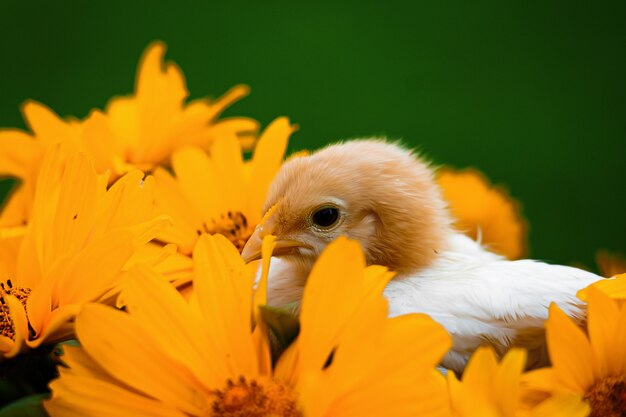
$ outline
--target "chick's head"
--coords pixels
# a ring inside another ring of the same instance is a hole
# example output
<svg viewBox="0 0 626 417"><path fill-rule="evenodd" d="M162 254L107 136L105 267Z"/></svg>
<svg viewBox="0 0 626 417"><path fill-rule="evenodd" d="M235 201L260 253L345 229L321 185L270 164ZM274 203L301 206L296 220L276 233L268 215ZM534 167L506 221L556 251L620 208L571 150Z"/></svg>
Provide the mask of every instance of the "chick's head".
<svg viewBox="0 0 626 417"><path fill-rule="evenodd" d="M450 226L450 219L430 168L412 152L382 140L356 140L326 147L308 156L295 158L285 163L273 181L264 207L265 215L241 254L248 261L259 258L262 238L269 233L277 237L274 255L298 264L307 270L328 243L342 235L360 241L368 264L379 264L399 273L409 273L427 266L444 246L445 236Z"/></svg>

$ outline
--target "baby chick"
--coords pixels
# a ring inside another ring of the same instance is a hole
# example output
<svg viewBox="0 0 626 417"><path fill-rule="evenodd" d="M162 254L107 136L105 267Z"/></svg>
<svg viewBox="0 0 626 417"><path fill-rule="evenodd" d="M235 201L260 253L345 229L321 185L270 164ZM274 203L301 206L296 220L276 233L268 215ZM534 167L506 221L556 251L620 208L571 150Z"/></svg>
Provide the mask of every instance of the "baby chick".
<svg viewBox="0 0 626 417"><path fill-rule="evenodd" d="M602 277L575 268L551 265L531 260L510 261L485 249L481 245L452 228L452 220L434 178L432 169L412 152L382 140L356 140L327 147L307 157L299 157L286 162L274 180L264 207L265 217L244 248L242 255L247 262L260 258L262 238L269 233L277 237L269 282L269 302L276 306L300 300L307 276L318 256L328 243L342 234L359 241L369 264L383 265L397 273L385 290L391 316L413 313L426 313L446 328L453 338L454 346L442 362L443 366L460 373L474 350L483 345L491 345L502 355L513 345L529 349L529 369L542 366L548 363L543 323L547 319L549 303L555 301L568 315L582 320L585 314L575 293Z"/></svg>

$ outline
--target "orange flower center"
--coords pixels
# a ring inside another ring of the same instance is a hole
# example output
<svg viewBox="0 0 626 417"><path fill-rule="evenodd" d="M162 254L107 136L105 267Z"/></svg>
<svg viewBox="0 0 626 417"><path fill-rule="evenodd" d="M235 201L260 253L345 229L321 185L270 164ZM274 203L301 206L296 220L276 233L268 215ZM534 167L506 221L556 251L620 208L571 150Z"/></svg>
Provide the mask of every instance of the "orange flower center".
<svg viewBox="0 0 626 417"><path fill-rule="evenodd" d="M216 398L212 406L213 416L218 417L303 417L297 408L294 392L287 386L268 379L252 379L248 380L241 376L237 382L228 379L225 389L215 391Z"/></svg>
<svg viewBox="0 0 626 417"><path fill-rule="evenodd" d="M10 279L4 282L0 282L0 335L14 339L15 339L15 331L13 321L10 315L9 308L4 298L5 295L11 295L16 297L22 304L25 308L28 297L31 292L31 288L18 287L14 287Z"/></svg>
<svg viewBox="0 0 626 417"><path fill-rule="evenodd" d="M626 375L619 377L607 377L596 382L586 394L585 399L589 401L591 408L591 412L588 417L622 417L626 416Z"/></svg>
<svg viewBox="0 0 626 417"><path fill-rule="evenodd" d="M211 224L204 223L203 226L204 232L211 234L219 233L227 237L237 248L241 252L245 244L251 235L253 231L249 226L247 219L243 213L239 212L232 212L230 211L225 214L222 214L219 219L215 219L211 220ZM199 236L202 232L202 230L197 230Z"/></svg>

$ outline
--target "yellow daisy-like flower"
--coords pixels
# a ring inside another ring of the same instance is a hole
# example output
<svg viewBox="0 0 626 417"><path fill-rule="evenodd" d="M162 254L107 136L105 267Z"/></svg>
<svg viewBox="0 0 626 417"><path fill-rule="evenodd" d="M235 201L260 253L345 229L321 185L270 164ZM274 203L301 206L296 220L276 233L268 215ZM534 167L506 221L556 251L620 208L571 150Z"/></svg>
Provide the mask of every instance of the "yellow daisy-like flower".
<svg viewBox="0 0 626 417"><path fill-rule="evenodd" d="M253 275L243 262L234 246L225 237L202 235L194 249L194 292L189 303L147 268L136 267L133 278L127 281L124 293L128 314L100 305L87 305L76 319L77 334L83 348L67 348L59 379L51 383L52 397L43 404L51 416L184 416L248 417L384 416L445 415L446 399L444 386L433 383L435 366L450 345L450 338L442 328L426 316L416 314L387 320L382 290L391 275L382 267L367 267L357 243L342 239L330 245L320 258L311 274L303 299L300 335L292 348L285 352L273 370L263 324L259 324L252 330L251 317L258 317L258 307L264 300L263 290L273 242L267 239L264 246L264 276L253 302Z"/></svg>
<svg viewBox="0 0 626 417"><path fill-rule="evenodd" d="M143 179L143 174L137 171L127 174L107 191L107 176L98 176L86 155L75 154L65 161L59 146L53 146L44 159L36 188L33 217L24 235L0 230L0 272L3 280L0 284L0 353L2 358L11 358L27 347L34 348L44 343L51 344L69 337L73 334L72 320L82 303L98 300L120 282L122 269L139 247L148 242L168 223L168 218L153 216L154 183L152 178Z"/></svg>
<svg viewBox="0 0 626 417"><path fill-rule="evenodd" d="M236 86L219 99L212 101L201 99L186 103L188 93L182 72L178 66L171 62L162 63L166 47L162 42L156 42L149 46L139 64L134 95L129 97L114 98L108 103L105 113L93 112L85 122L83 128L84 142L87 152L94 158L96 167L101 172L112 167L114 173L119 175L136 168L146 171L150 171L159 164L167 164L170 156L175 150L188 145L207 146L214 138L226 135L248 134L258 131L258 122L247 118L233 118L220 121L215 120L227 107L248 94L248 86Z"/></svg>
<svg viewBox="0 0 626 417"><path fill-rule="evenodd" d="M499 364L493 349L485 347L477 350L473 355L464 372L461 383L452 372L447 373L452 415L458 417L585 417L588 410L580 400L574 397L561 398L557 401L549 400L531 409L525 406L522 400L521 382L526 359L526 351L519 349L514 349L508 352Z"/></svg>
<svg viewBox="0 0 626 417"><path fill-rule="evenodd" d="M578 399L580 403L576 410L581 413L583 409L590 410L589 417L622 417L626 408L626 305L621 305L594 287L590 287L587 293L588 299L588 316L587 335L561 310L554 303L550 308L550 315L546 324L547 338L552 367L531 372L527 377L530 388L549 395L556 400L566 397Z"/></svg>
<svg viewBox="0 0 626 417"><path fill-rule="evenodd" d="M269 187L273 178L280 168L290 136L295 130L286 117L280 117L270 124L261 135L256 145L252 159L244 162L241 145L234 135L224 136L213 142L208 153L197 147L186 147L175 152L172 156L172 166L176 177L161 167L154 172L157 184L157 207L172 218L173 227L164 232L160 239L167 242L176 244L183 253L190 254L200 234L205 233L220 233L227 237L240 251L261 219L263 205Z"/></svg>
<svg viewBox="0 0 626 417"><path fill-rule="evenodd" d="M8 175L20 179L21 183L20 189L11 198L14 210L0 218L0 224L15 226L29 220L32 214L32 200L37 177L45 149L54 143L62 142L69 153L78 151L85 152L91 157L98 172L112 171L109 180L113 181L122 175L136 169L149 171L159 164L168 164L171 153L178 148L189 145L208 146L216 137L235 135L248 147L252 146L251 134L258 130L258 123L251 119L238 117L216 121L217 118L226 107L248 94L248 87L237 86L215 101L201 99L186 103L188 93L182 71L172 62L162 63L166 45L158 41L149 46L139 64L134 95L112 99L108 104L105 113L94 109L85 120L64 120L44 105L31 100L23 105L22 112L31 134L15 129L0 129L0 175Z"/></svg>
<svg viewBox="0 0 626 417"><path fill-rule="evenodd" d="M511 259L518 259L524 257L527 251L527 229L526 222L520 214L520 204L508 195L506 191L501 187L491 185L488 179L481 173L474 169L467 169L458 171L447 168L438 172L438 182L442 190L444 198L448 203L452 213L456 220L456 228L473 239L480 239L481 243L497 253Z"/></svg>

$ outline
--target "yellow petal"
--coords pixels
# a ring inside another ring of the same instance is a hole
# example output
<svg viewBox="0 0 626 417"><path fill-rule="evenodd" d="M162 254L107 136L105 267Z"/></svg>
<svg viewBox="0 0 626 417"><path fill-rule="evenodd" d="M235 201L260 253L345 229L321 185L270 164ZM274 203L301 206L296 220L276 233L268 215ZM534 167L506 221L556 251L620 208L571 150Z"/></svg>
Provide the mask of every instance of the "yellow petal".
<svg viewBox="0 0 626 417"><path fill-rule="evenodd" d="M252 293L252 282L251 277L246 276L247 269L236 248L222 235L204 235L199 238L193 253L194 267L194 288L199 306L216 347L223 354L219 357L226 362L232 373L229 377L236 378L240 375L252 375L258 367L251 335Z"/></svg>
<svg viewBox="0 0 626 417"><path fill-rule="evenodd" d="M137 148L140 134L138 103L132 99L123 97L113 99L107 104L106 113L110 127L116 140L124 144L125 154L128 150ZM125 157L121 162L127 161Z"/></svg>
<svg viewBox="0 0 626 417"><path fill-rule="evenodd" d="M557 374L562 385L574 393L583 394L591 385L595 379L593 354L590 344L582 330L554 303L550 306L549 315L546 327L548 347L554 370Z"/></svg>
<svg viewBox="0 0 626 417"><path fill-rule="evenodd" d="M258 374L268 376L272 375L272 362L269 341L265 327L263 324L258 324L255 328L252 335L255 353L258 360Z"/></svg>
<svg viewBox="0 0 626 417"><path fill-rule="evenodd" d="M148 243L155 238L165 230L171 226L171 219L167 216L159 216L145 222L136 224L126 229L121 230L127 230L133 235L132 242L135 248Z"/></svg>
<svg viewBox="0 0 626 417"><path fill-rule="evenodd" d="M193 277L193 262L191 258L183 254L177 252L157 263L153 266L155 270L164 276L177 287L191 282Z"/></svg>
<svg viewBox="0 0 626 417"><path fill-rule="evenodd" d="M0 360L4 358L10 353L14 350L15 344L14 340L8 337L1 335L0 336Z"/></svg>
<svg viewBox="0 0 626 417"><path fill-rule="evenodd" d="M277 380L284 381L287 385L294 386L298 383L299 369L300 361L299 357L300 353L300 340L298 336L280 356L276 364L274 371L274 375Z"/></svg>
<svg viewBox="0 0 626 417"><path fill-rule="evenodd" d="M256 134L259 129L259 123L254 119L243 117L234 117L230 118L227 118L217 121L209 127L206 133L208 137L208 142L219 138L226 135L236 135L239 139L243 149L248 152L253 147L256 142ZM243 145L248 142L247 146Z"/></svg>
<svg viewBox="0 0 626 417"><path fill-rule="evenodd" d="M497 369L497 359L494 352L491 348L484 347L475 351L468 363L463 375L463 392L464 396L463 401L465 408L469 402L469 398L474 397L474 400L482 407L488 405L495 404L494 398L495 396L495 376Z"/></svg>
<svg viewBox="0 0 626 417"><path fill-rule="evenodd" d="M156 203L158 211L168 215L172 220L172 227L165 230L158 237L164 241L173 243L177 245L182 253L191 254L196 241L198 237L197 231L198 227L202 225L203 219L203 213L190 206L185 195L177 182L168 172L161 168L157 168L154 175L156 182Z"/></svg>
<svg viewBox="0 0 626 417"><path fill-rule="evenodd" d="M212 110L207 100L203 99L199 99L188 103L176 117L167 136L167 143L164 143L163 150L167 152L161 159L167 159L174 149L188 145L204 147L209 143L211 139L208 135L208 130L211 130L210 122Z"/></svg>
<svg viewBox="0 0 626 417"><path fill-rule="evenodd" d="M17 269L17 259L23 235L13 236L2 236L5 230L0 229L0 276L7 277L16 277Z"/></svg>
<svg viewBox="0 0 626 417"><path fill-rule="evenodd" d="M416 384L412 378L390 382L385 380L374 382L356 396L349 397L333 406L331 415L345 417L375 416L384 417L390 416L407 417L421 416L442 417L450 417L451 413L446 400L445 382L443 383L441 375L432 375L421 376L418 380L417 387L411 388L410 384ZM380 394L386 391L387 395ZM488 417L484 414L479 417Z"/></svg>
<svg viewBox="0 0 626 417"><path fill-rule="evenodd" d="M187 204L191 204L193 210L203 214L202 218L217 218L222 210L223 204L219 201L220 196L215 190L219 187L218 182L222 180L216 176L217 174L213 163L202 149L194 147L185 147L175 152L172 156L172 164L181 190L185 195Z"/></svg>
<svg viewBox="0 0 626 417"><path fill-rule="evenodd" d="M63 142L65 145L72 146L74 151L80 150L77 139L77 130L69 124L64 121L48 107L35 101L29 100L23 104L22 109L23 116L32 132L37 136L37 140L42 142L46 147L57 142Z"/></svg>
<svg viewBox="0 0 626 417"><path fill-rule="evenodd" d="M43 327L52 308L52 289L55 283L54 278L48 278L39 283L32 291L28 298L27 303L28 318L31 326L34 330L35 336L40 336Z"/></svg>
<svg viewBox="0 0 626 417"><path fill-rule="evenodd" d="M160 162L171 150L173 144L168 141L168 132L164 127L165 121L170 121L180 115L184 101L188 95L182 71L172 62L163 62L163 57L166 49L164 44L156 42L149 46L141 61L136 82L136 99L138 103L138 109L140 133L135 161L149 161ZM154 121L164 121L159 124Z"/></svg>
<svg viewBox="0 0 626 417"><path fill-rule="evenodd" d="M267 304L267 287L271 258L275 245L276 236L268 235L264 237L262 245L262 264L261 275L254 297L254 312L257 323L260 319L260 314L259 307Z"/></svg>
<svg viewBox="0 0 626 417"><path fill-rule="evenodd" d="M463 388L462 384L453 372L447 372L445 376L447 384L449 396L451 410L457 410L460 414L461 410L457 405L462 404L463 398Z"/></svg>
<svg viewBox="0 0 626 417"><path fill-rule="evenodd" d="M145 176L142 172L137 170L133 170L117 180L105 194L102 199L100 219L105 224L94 226L95 232L100 234L113 229L131 226L153 219L156 214L160 214L155 209L155 179L151 176Z"/></svg>
<svg viewBox="0 0 626 417"><path fill-rule="evenodd" d="M201 415L208 410L208 393L200 382L196 380L191 371L160 349L156 340L128 314L97 304L91 304L85 306L76 319L76 329L79 340L87 352L96 362L106 364L106 369L112 376L145 395L157 398L165 404L193 415Z"/></svg>
<svg viewBox="0 0 626 417"><path fill-rule="evenodd" d="M588 403L579 396L571 395L560 395L551 398L543 402L532 410L529 417L587 417L591 411Z"/></svg>
<svg viewBox="0 0 626 417"><path fill-rule="evenodd" d="M262 245L262 266L260 279L254 294L253 305L253 309L256 326L253 332L253 339L257 358L259 358L259 374L264 375L271 375L272 371L272 364L268 331L264 321L262 319L259 307L267 304L267 285L271 258L275 245L275 236L267 235L264 239Z"/></svg>
<svg viewBox="0 0 626 417"><path fill-rule="evenodd" d="M222 206L228 210L236 211L249 212L248 197L244 191L243 170L244 163L243 163L241 147L236 137L233 135L229 136L224 136L212 142L211 150L211 159L215 167L216 177L218 181L216 185L216 191L219 191L221 200L223 201Z"/></svg>
<svg viewBox="0 0 626 417"><path fill-rule="evenodd" d="M379 267L365 269L365 259L358 243L342 237L330 244L320 256L313 268L304 291L301 318L301 349L300 358L303 368L319 369L323 366L329 354L337 345L344 331L356 319L355 314L361 306L377 301L390 278L385 268Z"/></svg>
<svg viewBox="0 0 626 417"><path fill-rule="evenodd" d="M250 90L249 86L241 84L235 86L230 89L219 98L211 103L213 114L213 118L218 116L224 109L230 106L236 102L240 100L249 94Z"/></svg>
<svg viewBox="0 0 626 417"><path fill-rule="evenodd" d="M92 359L82 347L77 347L66 344L62 346L62 361L67 367L58 370L65 373L69 373L74 375L88 377L93 377L108 382L116 383L117 381L110 375L106 372L107 371Z"/></svg>
<svg viewBox="0 0 626 417"><path fill-rule="evenodd" d="M452 345L451 338L442 326L425 314L411 314L386 320L386 329L382 341L381 349L377 354L384 358L379 363L381 375L390 371L384 367L394 368L397 372L407 372L408 374L425 370L432 371ZM419 334L419 339L415 336Z"/></svg>
<svg viewBox="0 0 626 417"><path fill-rule="evenodd" d="M37 181L37 191L34 199L33 218L29 226L29 230L24 239L18 261L18 274L25 281L30 280L28 286L32 288L45 268L47 256L44 250L46 243L54 245L54 237L53 230L56 211L49 208L56 206L59 195L59 190L64 171L63 166L65 161L63 155L64 149L58 144L48 148L44 157ZM60 246L50 250L60 251Z"/></svg>
<svg viewBox="0 0 626 417"><path fill-rule="evenodd" d="M75 317L80 310L81 306L76 304L58 307L47 314L39 335L35 339L27 341L29 348L36 348L43 344L53 345L59 342L73 338L75 332L73 322Z"/></svg>
<svg viewBox="0 0 626 417"><path fill-rule="evenodd" d="M619 314L619 310L616 303L598 289L591 287L588 292L589 296L588 309L588 329L589 337L596 361L596 365L600 375L620 375L626 372L626 355L623 354L625 344L620 344L616 337L621 332L618 326ZM624 339L622 343L626 342Z"/></svg>
<svg viewBox="0 0 626 417"><path fill-rule="evenodd" d="M176 408L129 390L123 386L92 378L65 374L61 378L53 381L50 386L53 392L52 398L43 402L47 413L52 417L60 416L69 417L99 416L104 417L116 416L123 417L150 417L154 416L169 417L186 417L187 415Z"/></svg>
<svg viewBox="0 0 626 417"><path fill-rule="evenodd" d="M176 245L170 244L164 246L154 243L149 243L138 248L125 266L125 269L129 269L134 265L148 265L156 272L163 276L166 280L173 283L177 287L191 282L193 275L193 262L191 258L177 251Z"/></svg>
<svg viewBox="0 0 626 417"><path fill-rule="evenodd" d="M58 201L52 227L52 234L46 238L43 267L47 270L57 258L68 252L73 252L77 249L76 244L85 240L93 222L97 203L98 177L91 163L85 154L75 154L68 159L61 183Z"/></svg>
<svg viewBox="0 0 626 417"><path fill-rule="evenodd" d="M525 373L522 378L524 386L532 390L538 390L548 392L552 392L556 387L558 383L558 377L555 372L553 368L541 368Z"/></svg>
<svg viewBox="0 0 626 417"><path fill-rule="evenodd" d="M185 301L172 285L149 268L142 266L136 266L129 274L123 285L124 291L123 296L127 310L133 318L152 338L158 342L160 348L170 356L178 361L195 374L197 379L213 389L219 388L229 376L224 362L219 359L220 352L211 351L212 347L207 335L211 331L204 327L204 323L198 316L194 314Z"/></svg>
<svg viewBox="0 0 626 417"><path fill-rule="evenodd" d="M495 396L502 411L505 416L514 417L519 406L520 388L521 377L526 363L527 354L525 350L521 349L512 349L504 357L498 367L496 374L494 392Z"/></svg>
<svg viewBox="0 0 626 417"><path fill-rule="evenodd" d="M21 286L33 289L37 287L42 277L42 272L39 249L42 247L36 239L39 231L35 227L35 223L31 222L27 228L27 232L21 240L15 266L16 270L15 276L19 278Z"/></svg>
<svg viewBox="0 0 626 417"><path fill-rule="evenodd" d="M35 180L31 176L31 172L35 159L40 151L40 147L27 133L14 129L4 129L0 131L0 175L3 176L7 175L22 179Z"/></svg>
<svg viewBox="0 0 626 417"><path fill-rule="evenodd" d="M385 302L381 299L377 307L372 306L359 314L360 320L347 330L324 377L320 379L316 398L310 398L310 404L316 411L311 415L376 415L413 416L422 415L443 416L449 413L448 397L442 376L435 373L435 367L451 344L451 340L443 328L426 315L409 315L388 320L385 313ZM319 405L328 402L326 411L319 410Z"/></svg>
<svg viewBox="0 0 626 417"><path fill-rule="evenodd" d="M249 189L250 195L250 212L252 216L251 221L253 224L257 224L262 213L262 208L266 198L270 184L281 166L286 151L289 138L294 129L290 124L288 118L282 117L273 121L264 131L256 145L252 162L252 167L251 180Z"/></svg>
<svg viewBox="0 0 626 417"><path fill-rule="evenodd" d="M587 301L589 288L595 288L606 294L612 298L626 300L626 274L621 274L612 278L600 280L592 284L588 287L579 291L577 295L582 301Z"/></svg>
<svg viewBox="0 0 626 417"><path fill-rule="evenodd" d="M58 305L64 305L94 301L118 282L123 267L133 254L134 248L132 242L133 236L129 231L120 230L108 234L98 241L90 245L75 255L63 276L58 279L53 290L53 300L58 300Z"/></svg>
<svg viewBox="0 0 626 417"><path fill-rule="evenodd" d="M92 159L97 171L101 173L112 168L112 162L117 155L123 155L124 149L111 129L108 119L105 114L98 110L93 110L81 125L82 131L82 140L86 151Z"/></svg>
<svg viewBox="0 0 626 417"><path fill-rule="evenodd" d="M327 352L323 363L319 365L312 361L301 360L298 389L304 412L307 416L320 416L333 413L341 415L346 412L340 403L343 398L354 392L359 393L363 391L363 386L375 383L380 376L376 375L377 378L370 378L378 361L377 354L381 349L387 310L386 302L381 298L365 307L357 310L358 318L345 331L341 340ZM305 346L301 345L301 350L306 354L307 350ZM392 371L393 367L384 365L388 371ZM305 343L307 338L302 338L301 343ZM332 409L342 409L341 413ZM322 371L327 367L327 373Z"/></svg>

